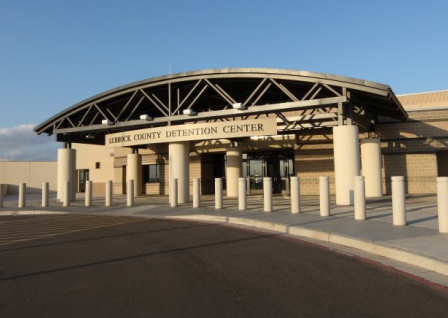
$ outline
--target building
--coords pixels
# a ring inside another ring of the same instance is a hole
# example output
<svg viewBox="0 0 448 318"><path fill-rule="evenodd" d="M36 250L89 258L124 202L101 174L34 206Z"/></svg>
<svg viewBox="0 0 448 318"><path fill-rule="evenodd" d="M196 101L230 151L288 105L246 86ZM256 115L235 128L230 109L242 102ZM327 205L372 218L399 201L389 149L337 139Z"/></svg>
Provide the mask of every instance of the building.
<svg viewBox="0 0 448 318"><path fill-rule="evenodd" d="M365 176L367 197L377 197L390 193L390 176L405 175L408 193L435 193L435 177L448 174L447 162L448 158L448 91L396 96L388 85L357 79L332 75L298 71L247 68L207 70L168 75L133 83L96 95L62 111L35 128L36 133L53 135L66 146L58 153L58 197L62 192L62 182L69 181L76 185L73 190L84 191L85 180L92 180L94 192L103 193L106 180L114 180L114 193L123 194L126 190L126 181L132 179L136 184L136 195L168 194L169 178L177 178L179 185L178 199L180 203L187 202L193 178L201 178L202 194L214 193L214 178L224 178L227 196L237 196L238 177L247 177L247 185L249 193L261 193L263 177L272 177L274 193L288 194L289 190L289 176L300 176L302 195L318 195L318 176L330 175L332 193L336 195L337 204L353 204L353 177L361 174Z"/></svg>

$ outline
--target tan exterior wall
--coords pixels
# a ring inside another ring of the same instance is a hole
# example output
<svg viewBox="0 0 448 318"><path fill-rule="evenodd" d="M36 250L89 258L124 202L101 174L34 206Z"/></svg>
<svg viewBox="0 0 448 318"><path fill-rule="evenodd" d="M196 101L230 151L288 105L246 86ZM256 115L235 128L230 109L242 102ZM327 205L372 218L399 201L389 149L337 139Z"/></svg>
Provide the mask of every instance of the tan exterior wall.
<svg viewBox="0 0 448 318"><path fill-rule="evenodd" d="M114 148L107 148L103 146L95 145L72 144L72 148L76 150L77 154L76 165L76 170L85 169L89 169L89 177L93 184L92 191L96 194L105 194L105 181L114 179ZM96 168L96 163L100 163L100 168Z"/></svg>
<svg viewBox="0 0 448 318"><path fill-rule="evenodd" d="M0 164L0 184L5 184L4 188L7 194L14 194L18 193L18 184L23 182L27 184L27 193L41 193L42 183L45 182L50 182L50 191L57 191L57 162L53 161L43 162L27 162L3 161Z"/></svg>

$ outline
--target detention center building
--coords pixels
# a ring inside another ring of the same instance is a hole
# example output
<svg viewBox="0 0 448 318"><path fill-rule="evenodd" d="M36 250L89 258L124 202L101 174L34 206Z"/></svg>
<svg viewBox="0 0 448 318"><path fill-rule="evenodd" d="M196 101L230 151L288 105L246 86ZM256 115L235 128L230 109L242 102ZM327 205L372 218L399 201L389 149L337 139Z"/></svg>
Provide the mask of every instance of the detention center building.
<svg viewBox="0 0 448 318"><path fill-rule="evenodd" d="M367 197L379 197L391 192L391 176L405 176L407 193L411 194L436 193L436 176L448 176L448 91L412 94L396 96L390 86L358 79L319 73L272 69L245 68L194 71L157 77L121 86L89 98L58 113L35 128L36 133L53 135L57 141L64 143L64 149L59 149L57 167L57 191L60 199L64 181L71 181L73 192L84 192L87 179L93 181L93 193L104 193L106 180L112 180L114 194L125 194L126 181L132 179L135 183L135 195L168 195L169 178L177 178L179 187L178 196L179 203L188 202L193 178L201 178L201 190L203 194L214 194L214 178L223 178L228 197L237 196L238 177L246 177L248 194L262 193L263 177L272 177L274 193L287 195L289 191L289 176L300 177L301 195L319 195L319 176L330 176L330 192L335 195L337 204L348 205L353 203L353 178L359 175L365 176Z"/></svg>

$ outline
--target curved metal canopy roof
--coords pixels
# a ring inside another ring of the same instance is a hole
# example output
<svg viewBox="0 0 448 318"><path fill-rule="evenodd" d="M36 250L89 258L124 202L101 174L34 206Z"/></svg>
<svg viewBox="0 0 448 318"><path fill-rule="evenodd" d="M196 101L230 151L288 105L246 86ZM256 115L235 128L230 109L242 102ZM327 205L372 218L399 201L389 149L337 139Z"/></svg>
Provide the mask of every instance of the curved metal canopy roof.
<svg viewBox="0 0 448 318"><path fill-rule="evenodd" d="M187 72L156 77L132 83L109 90L84 100L64 110L45 121L35 128L36 133L57 134L58 140L102 144L106 133L163 125L180 124L187 122L225 120L232 117L248 118L252 116L276 116L279 123L285 126L282 132L291 132L291 130L320 128L335 125L346 119L351 120L366 130L371 130L379 115L400 119L407 119L407 114L389 86L365 80L319 73L276 69L248 68L218 69ZM186 109L194 110L195 116L183 114ZM244 110L233 109L234 104L241 103ZM143 120L141 115L147 115L152 121Z"/></svg>

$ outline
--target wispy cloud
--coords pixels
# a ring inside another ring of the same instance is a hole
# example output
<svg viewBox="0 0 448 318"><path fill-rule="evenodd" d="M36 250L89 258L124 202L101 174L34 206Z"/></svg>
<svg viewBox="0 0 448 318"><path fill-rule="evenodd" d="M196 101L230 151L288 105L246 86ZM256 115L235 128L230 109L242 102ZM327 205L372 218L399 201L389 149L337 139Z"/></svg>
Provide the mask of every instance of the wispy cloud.
<svg viewBox="0 0 448 318"><path fill-rule="evenodd" d="M54 137L49 137L45 135L36 135L32 129L36 126L33 124L26 124L13 127L0 128L0 159L4 159L22 161L35 161L56 160L57 156L57 149L60 146L55 142Z"/></svg>

